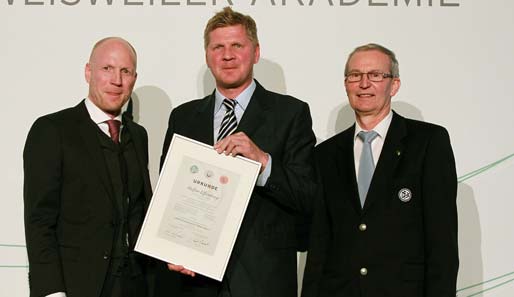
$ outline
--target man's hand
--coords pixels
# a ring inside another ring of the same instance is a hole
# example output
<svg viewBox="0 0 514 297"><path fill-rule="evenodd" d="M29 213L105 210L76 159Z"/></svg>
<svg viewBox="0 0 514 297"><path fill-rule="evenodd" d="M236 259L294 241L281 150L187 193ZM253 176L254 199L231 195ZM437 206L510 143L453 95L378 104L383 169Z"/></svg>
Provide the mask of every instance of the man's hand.
<svg viewBox="0 0 514 297"><path fill-rule="evenodd" d="M241 155L245 157L258 162L262 164L260 172L262 172L266 166L268 162L268 155L263 151L243 132L238 132L228 136L223 139L214 145L215 150L220 154L223 153L226 155L230 155L234 156Z"/></svg>
<svg viewBox="0 0 514 297"><path fill-rule="evenodd" d="M167 264L169 270L179 272L183 274L188 275L192 277L195 277L195 272L192 271L185 268L181 265L177 265L170 263Z"/></svg>

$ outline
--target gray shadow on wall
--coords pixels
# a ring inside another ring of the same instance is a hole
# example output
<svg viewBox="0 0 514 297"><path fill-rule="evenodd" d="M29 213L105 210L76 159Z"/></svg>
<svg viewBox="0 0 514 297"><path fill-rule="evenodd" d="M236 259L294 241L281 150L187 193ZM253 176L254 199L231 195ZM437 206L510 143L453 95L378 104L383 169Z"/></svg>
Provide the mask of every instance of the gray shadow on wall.
<svg viewBox="0 0 514 297"><path fill-rule="evenodd" d="M330 136L338 133L343 131L355 123L355 116L353 110L349 104L346 98L343 104L339 105L334 109L330 112L329 117L327 131ZM412 119L423 120L422 114L420 110L414 106L406 102L400 101L392 101L392 109L402 116Z"/></svg>
<svg viewBox="0 0 514 297"><path fill-rule="evenodd" d="M254 67L254 77L268 90L286 95L287 90L283 68L278 64L269 60L261 58L258 63ZM200 70L197 88L198 90L198 97L200 98L211 94L215 88L215 80L206 64Z"/></svg>
<svg viewBox="0 0 514 297"><path fill-rule="evenodd" d="M157 184L159 173L159 165L161 153L168 122L168 118L172 108L171 98L160 88L153 86L143 86L136 89L132 94L134 122L135 121L145 127L148 133L149 159L149 170L153 190Z"/></svg>
<svg viewBox="0 0 514 297"><path fill-rule="evenodd" d="M327 132L328 138L338 133L343 131L349 127L354 123L355 119L354 112L348 102L347 104L347 98L345 103L339 105L329 113L329 117L328 121Z"/></svg>
<svg viewBox="0 0 514 297"><path fill-rule="evenodd" d="M285 75L283 69L279 64L267 59L260 59L259 63L255 65L254 70L254 76L267 90L282 94L287 94L287 88L285 80Z"/></svg>
<svg viewBox="0 0 514 297"><path fill-rule="evenodd" d="M199 79L197 79L197 83L198 83L197 87L198 93L198 98L203 98L203 97L211 94L214 90L216 86L215 80L210 70L205 63L200 70L199 75Z"/></svg>
<svg viewBox="0 0 514 297"><path fill-rule="evenodd" d="M459 289L471 287L469 289L458 291L457 296L469 296L475 293L480 292L484 289L481 284L483 281L483 262L481 246L482 241L481 236L480 220L475 196L472 188L468 185L464 183L458 183L458 197L457 199L459 231L458 235L459 243L459 253L460 263L457 288Z"/></svg>
<svg viewBox="0 0 514 297"><path fill-rule="evenodd" d="M392 104L392 109L402 116L407 118L412 119L423 121L424 119L421 110L416 107L415 106L403 101L393 101Z"/></svg>

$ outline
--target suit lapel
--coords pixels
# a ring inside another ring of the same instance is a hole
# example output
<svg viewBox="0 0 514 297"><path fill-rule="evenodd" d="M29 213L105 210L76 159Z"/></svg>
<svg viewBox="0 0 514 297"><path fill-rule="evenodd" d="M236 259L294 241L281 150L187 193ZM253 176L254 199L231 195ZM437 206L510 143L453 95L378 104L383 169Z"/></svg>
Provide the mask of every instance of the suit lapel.
<svg viewBox="0 0 514 297"><path fill-rule="evenodd" d="M242 118L238 124L235 132L241 131L248 135L255 143L255 140L251 137L257 129L265 123L266 112L270 109L273 103L272 99L269 96L268 92L256 81L257 86L244 113Z"/></svg>
<svg viewBox="0 0 514 297"><path fill-rule="evenodd" d="M112 202L114 206L115 204L113 193L112 185L105 162L104 163L105 158L98 139L98 128L92 121L86 108L84 101L75 107L78 121L79 131L84 146L89 154L89 164L92 164L95 175L98 176L101 182Z"/></svg>
<svg viewBox="0 0 514 297"><path fill-rule="evenodd" d="M139 168L141 168L143 174L144 188L146 202L149 203L151 196L151 186L150 182L149 173L147 169L148 161L148 150L147 146L148 144L144 142L137 130L134 123L130 117L124 114L123 119L124 126L128 129L130 135L133 142L139 165Z"/></svg>
<svg viewBox="0 0 514 297"><path fill-rule="evenodd" d="M354 155L353 149L354 145L354 138L355 124L350 129L346 130L341 136L339 143L339 149L340 151L337 155L337 162L338 178L337 180L340 185L342 181L342 187L347 194L339 200L348 199L357 214L361 212L361 208L356 177Z"/></svg>
<svg viewBox="0 0 514 297"><path fill-rule="evenodd" d="M214 116L214 112L215 96L213 92L207 99L202 101L198 108L195 117L191 120L193 121L188 129L190 129L187 137L189 137L206 144L213 145L214 143L213 126Z"/></svg>
<svg viewBox="0 0 514 297"><path fill-rule="evenodd" d="M402 139L407 135L404 118L400 116L393 111L393 116L392 121L387 133L386 139L379 158L373 177L368 193L364 207L364 211L367 211L383 194L388 192L387 190L403 152L404 146Z"/></svg>

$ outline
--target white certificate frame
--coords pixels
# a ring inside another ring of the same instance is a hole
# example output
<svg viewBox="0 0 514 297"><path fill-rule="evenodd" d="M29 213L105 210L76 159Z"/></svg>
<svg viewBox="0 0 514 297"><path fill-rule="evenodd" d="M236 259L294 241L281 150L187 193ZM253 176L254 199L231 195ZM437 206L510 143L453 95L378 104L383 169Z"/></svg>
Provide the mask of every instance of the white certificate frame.
<svg viewBox="0 0 514 297"><path fill-rule="evenodd" d="M197 141L178 134L174 134L154 193L134 250L169 263L179 264L192 271L219 281L223 278L233 247L261 167L261 163L239 156L235 157L217 153L212 146ZM218 191L231 193L233 195L217 195ZM209 225L204 222L216 222L211 230ZM221 191L230 185L230 191ZM199 216L193 219L189 216ZM191 161L196 163L190 166Z"/></svg>

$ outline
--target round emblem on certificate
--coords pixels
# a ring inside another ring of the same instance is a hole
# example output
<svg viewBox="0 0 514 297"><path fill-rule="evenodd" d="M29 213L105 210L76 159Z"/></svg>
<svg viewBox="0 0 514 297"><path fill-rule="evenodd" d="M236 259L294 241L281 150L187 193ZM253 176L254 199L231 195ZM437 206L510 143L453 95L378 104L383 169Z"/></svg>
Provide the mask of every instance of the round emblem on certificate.
<svg viewBox="0 0 514 297"><path fill-rule="evenodd" d="M214 174L213 171L209 170L208 169L205 173L205 175L207 178L211 178Z"/></svg>
<svg viewBox="0 0 514 297"><path fill-rule="evenodd" d="M221 176L219 179L220 183L223 184L227 184L229 180L227 176Z"/></svg>
<svg viewBox="0 0 514 297"><path fill-rule="evenodd" d="M402 188L398 193L398 198L403 202L408 202L410 201L412 197L412 193L410 189L406 188Z"/></svg>
<svg viewBox="0 0 514 297"><path fill-rule="evenodd" d="M197 166L196 165L192 165L190 168L190 172L194 174L198 172L199 170Z"/></svg>

